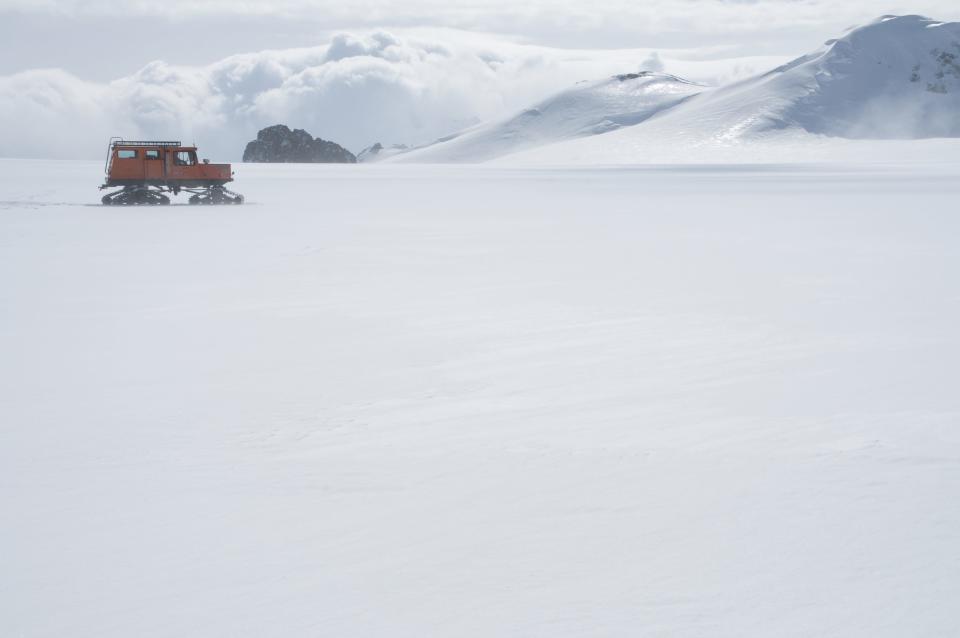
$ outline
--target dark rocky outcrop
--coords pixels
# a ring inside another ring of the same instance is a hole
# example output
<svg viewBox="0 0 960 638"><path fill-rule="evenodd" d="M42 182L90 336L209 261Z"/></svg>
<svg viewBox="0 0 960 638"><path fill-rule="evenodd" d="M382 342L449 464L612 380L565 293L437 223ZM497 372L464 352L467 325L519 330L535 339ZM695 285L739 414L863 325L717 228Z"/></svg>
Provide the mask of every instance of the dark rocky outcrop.
<svg viewBox="0 0 960 638"><path fill-rule="evenodd" d="M276 163L356 163L357 159L350 151L333 142L311 137L309 133L301 129L292 130L285 125L279 124L262 129L258 132L257 139L248 143L243 154L243 162Z"/></svg>

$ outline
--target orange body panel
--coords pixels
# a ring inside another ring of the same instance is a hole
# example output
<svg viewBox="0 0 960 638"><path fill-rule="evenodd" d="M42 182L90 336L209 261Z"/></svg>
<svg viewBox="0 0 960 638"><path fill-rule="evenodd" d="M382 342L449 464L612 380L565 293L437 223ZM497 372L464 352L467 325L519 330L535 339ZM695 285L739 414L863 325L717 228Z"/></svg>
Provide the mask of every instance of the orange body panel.
<svg viewBox="0 0 960 638"><path fill-rule="evenodd" d="M198 161L196 147L175 145L167 143L154 146L142 142L125 144L120 141L111 144L108 160L106 186L136 185L141 184L173 187L200 187L226 184L232 180L231 164L214 164Z"/></svg>
<svg viewBox="0 0 960 638"><path fill-rule="evenodd" d="M146 158L144 160L144 174L146 179L162 179L164 175L164 171L163 160L159 158L156 159Z"/></svg>

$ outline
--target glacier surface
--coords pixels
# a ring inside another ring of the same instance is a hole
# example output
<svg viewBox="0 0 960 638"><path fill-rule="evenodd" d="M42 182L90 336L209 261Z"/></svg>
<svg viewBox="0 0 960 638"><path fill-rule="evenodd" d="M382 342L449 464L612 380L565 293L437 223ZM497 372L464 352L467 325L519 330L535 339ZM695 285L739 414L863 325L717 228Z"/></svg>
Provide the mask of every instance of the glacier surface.
<svg viewBox="0 0 960 638"><path fill-rule="evenodd" d="M951 635L959 624L960 451L958 236L959 167L954 164L669 166L564 169L481 166L236 166L244 207L97 207L99 162L0 161L6 180L0 190L0 636L224 636L680 636L887 637Z"/></svg>

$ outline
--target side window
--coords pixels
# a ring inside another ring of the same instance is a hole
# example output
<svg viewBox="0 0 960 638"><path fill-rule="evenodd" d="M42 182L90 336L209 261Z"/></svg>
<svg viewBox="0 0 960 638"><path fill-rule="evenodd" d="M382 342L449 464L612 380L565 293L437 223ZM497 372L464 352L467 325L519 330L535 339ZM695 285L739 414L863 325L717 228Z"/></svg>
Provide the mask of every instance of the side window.
<svg viewBox="0 0 960 638"><path fill-rule="evenodd" d="M159 150L145 150L145 159L159 159L160 157Z"/></svg>
<svg viewBox="0 0 960 638"><path fill-rule="evenodd" d="M195 157L194 153L187 151L177 151L175 158L175 162L177 165L186 166L192 165L196 163Z"/></svg>
<svg viewBox="0 0 960 638"><path fill-rule="evenodd" d="M137 154L137 150L118 150L117 155L118 159L132 159L136 158Z"/></svg>

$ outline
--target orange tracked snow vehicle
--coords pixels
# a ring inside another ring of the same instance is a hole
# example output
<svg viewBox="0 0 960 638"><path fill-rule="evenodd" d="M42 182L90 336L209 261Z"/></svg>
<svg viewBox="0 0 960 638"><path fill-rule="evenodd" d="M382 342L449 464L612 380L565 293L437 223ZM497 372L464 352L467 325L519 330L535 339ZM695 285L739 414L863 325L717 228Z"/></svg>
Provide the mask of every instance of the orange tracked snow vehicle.
<svg viewBox="0 0 960 638"><path fill-rule="evenodd" d="M135 141L111 137L105 166L106 180L100 189L122 187L121 189L104 195L101 200L104 205L170 204L166 191L176 195L183 191L191 193L189 204L243 204L243 196L229 190L224 186L233 180L231 164L212 164L207 160L198 163L196 146L182 146L181 141Z"/></svg>

